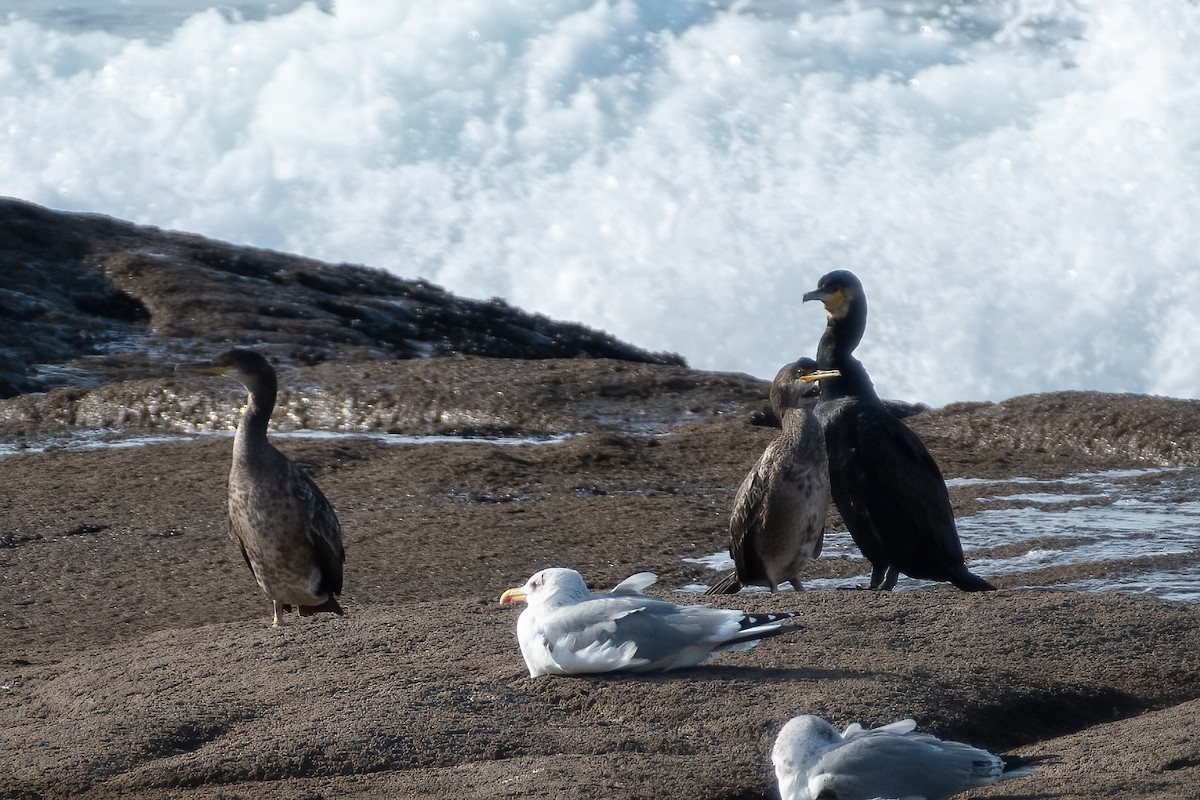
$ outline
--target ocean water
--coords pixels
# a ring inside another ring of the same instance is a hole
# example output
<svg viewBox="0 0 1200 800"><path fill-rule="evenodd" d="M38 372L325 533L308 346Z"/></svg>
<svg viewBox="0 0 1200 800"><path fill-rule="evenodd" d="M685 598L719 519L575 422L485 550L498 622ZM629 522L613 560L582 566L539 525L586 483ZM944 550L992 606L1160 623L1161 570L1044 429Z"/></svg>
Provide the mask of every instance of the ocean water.
<svg viewBox="0 0 1200 800"><path fill-rule="evenodd" d="M454 0L205 3L198 0L0 0L0 194L337 261L363 263L430 280L468 297L500 296L523 308L590 324L647 348L680 352L693 366L771 376L779 365L813 350L824 324L822 310L799 299L830 268L850 268L864 278L873 314L860 353L882 395L938 403L1080 387L1200 398L1200 5L1186 0L856 0Z"/></svg>
<svg viewBox="0 0 1200 800"><path fill-rule="evenodd" d="M197 434L172 433L159 435L132 436L120 431L89 430L67 435L43 438L33 441L0 441L0 460L10 456L68 452L73 453L120 448L141 447L190 441L202 436L214 436L232 439L235 431L208 431ZM454 444L500 446L547 445L557 444L571 437L567 435L538 437L466 436L445 434L429 435L418 435L303 429L271 432L272 440L314 440L364 439L391 445Z"/></svg>
<svg viewBox="0 0 1200 800"><path fill-rule="evenodd" d="M977 486L981 502L1025 503L1017 507L988 509L956 520L968 566L982 576L1018 575L1054 567L1093 564L1117 567L1114 576L1057 585L1053 588L1144 595L1179 602L1200 603L1200 572L1194 558L1200 551L1200 469L1188 468L1083 473L1056 480L1024 479L997 481L974 479L949 480L948 484ZM847 534L836 534L825 538L821 558L846 558L862 563L862 575L849 579L810 579L803 582L806 589L837 589L868 585L871 568ZM722 574L734 567L726 551L684 560L714 569ZM1129 561L1173 555L1188 563L1176 568L1133 567ZM1006 557L987 557L979 553L1000 544L1009 545L1030 542L1029 547ZM900 576L897 591L919 590L936 584ZM1039 491L1004 493L1014 482ZM708 584L693 584L681 590L690 593L703 592ZM754 586L743 591L767 591ZM1101 499L1103 504L1086 504Z"/></svg>

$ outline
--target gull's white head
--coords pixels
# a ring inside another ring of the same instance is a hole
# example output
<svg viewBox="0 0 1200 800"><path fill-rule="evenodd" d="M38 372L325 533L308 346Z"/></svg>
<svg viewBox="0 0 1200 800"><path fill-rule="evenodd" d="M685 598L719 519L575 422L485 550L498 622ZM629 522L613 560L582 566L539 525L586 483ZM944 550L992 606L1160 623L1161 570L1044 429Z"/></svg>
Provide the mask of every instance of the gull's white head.
<svg viewBox="0 0 1200 800"><path fill-rule="evenodd" d="M813 715L802 715L789 720L781 730L775 742L772 753L772 759L783 800L795 800L808 797L808 773L828 748L842 741L843 736L826 721Z"/></svg>
<svg viewBox="0 0 1200 800"><path fill-rule="evenodd" d="M532 607L555 608L573 604L588 599L591 595L581 574L574 570L563 568L548 568L534 574L523 586L507 589L500 598L501 604L512 604L524 601Z"/></svg>

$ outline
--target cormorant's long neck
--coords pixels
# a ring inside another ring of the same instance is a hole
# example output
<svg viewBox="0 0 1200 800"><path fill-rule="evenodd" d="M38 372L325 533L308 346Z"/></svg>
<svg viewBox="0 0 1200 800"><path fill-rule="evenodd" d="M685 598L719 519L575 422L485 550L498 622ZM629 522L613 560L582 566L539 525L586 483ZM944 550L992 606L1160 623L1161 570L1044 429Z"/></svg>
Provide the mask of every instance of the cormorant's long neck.
<svg viewBox="0 0 1200 800"><path fill-rule="evenodd" d="M821 401L850 396L866 399L879 400L868 374L860 361L852 355L865 331L867 313L865 298L859 297L850 307L844 317L830 318L820 340L816 357L818 368L822 370L837 370L842 374L839 378L821 380Z"/></svg>
<svg viewBox="0 0 1200 800"><path fill-rule="evenodd" d="M867 317L867 306L865 298L860 295L853 299L843 316L838 318L830 317L820 340L817 357L818 367L823 370L837 368L833 361L840 358L849 358L860 342L865 332Z"/></svg>
<svg viewBox="0 0 1200 800"><path fill-rule="evenodd" d="M819 400L816 396L801 399L792 406L783 409L781 422L785 436L796 438L810 438L820 433L821 427L813 412Z"/></svg>
<svg viewBox="0 0 1200 800"><path fill-rule="evenodd" d="M867 372L860 361L847 353L833 359L831 368L840 371L840 377L821 380L820 402L831 401L846 397L853 397L863 400L879 402L879 398Z"/></svg>
<svg viewBox="0 0 1200 800"><path fill-rule="evenodd" d="M269 422L277 396L277 384L273 376L247 388L249 399L241 421L238 427L238 439L265 439Z"/></svg>

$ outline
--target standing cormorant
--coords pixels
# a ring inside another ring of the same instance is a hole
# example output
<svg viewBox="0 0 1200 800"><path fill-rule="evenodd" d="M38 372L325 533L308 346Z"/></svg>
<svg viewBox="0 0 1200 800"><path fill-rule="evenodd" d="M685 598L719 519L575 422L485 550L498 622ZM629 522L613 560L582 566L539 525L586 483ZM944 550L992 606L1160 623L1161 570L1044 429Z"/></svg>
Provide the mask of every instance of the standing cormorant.
<svg viewBox="0 0 1200 800"><path fill-rule="evenodd" d="M861 282L850 271L838 270L821 277L817 289L804 294L803 301L820 300L827 310L828 322L819 344L817 359L820 370L837 370L839 377L823 379L815 412L825 434L832 498L856 544L872 565L870 589L893 589L899 573L926 580L948 581L964 591L994 590L994 586L967 570L945 482L939 467L918 436L886 409L874 389L867 372L853 354L865 331L868 306Z"/></svg>
<svg viewBox="0 0 1200 800"><path fill-rule="evenodd" d="M336 598L342 591L344 554L340 525L332 507L317 485L267 440L267 428L277 395L276 372L262 355L246 349L233 349L206 363L180 366L185 371L234 377L248 390L248 403L237 428L228 483L228 528L261 590L273 601L274 626L280 626L281 614L296 604L302 617L319 612L344 613Z"/></svg>
<svg viewBox="0 0 1200 800"><path fill-rule="evenodd" d="M733 594L745 586L762 585L774 593L782 581L789 581L795 590L802 590L799 575L802 568L820 555L830 491L824 436L812 410L818 391L817 361L802 358L781 368L772 383L770 398L772 409L783 425L781 434L769 444L742 482L736 495L730 521L730 553L736 569L707 590L706 594Z"/></svg>

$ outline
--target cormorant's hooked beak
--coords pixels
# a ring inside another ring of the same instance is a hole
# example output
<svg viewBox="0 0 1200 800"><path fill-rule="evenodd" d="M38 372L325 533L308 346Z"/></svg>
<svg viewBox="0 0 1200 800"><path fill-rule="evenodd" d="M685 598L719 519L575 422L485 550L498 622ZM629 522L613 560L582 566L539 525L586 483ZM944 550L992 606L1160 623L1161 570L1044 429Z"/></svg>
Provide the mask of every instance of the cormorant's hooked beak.
<svg viewBox="0 0 1200 800"><path fill-rule="evenodd" d="M840 371L836 370L820 370L805 374L801 374L797 376L797 380L806 383L810 383L821 380L841 377Z"/></svg>
<svg viewBox="0 0 1200 800"><path fill-rule="evenodd" d="M191 362L177 364L174 372L181 373L223 376L232 368L228 365L217 365L210 362Z"/></svg>
<svg viewBox="0 0 1200 800"><path fill-rule="evenodd" d="M832 291L828 291L820 289L815 289L804 294L802 299L803 303L812 300L817 300L821 301L827 311L832 311L843 303L845 298L844 293L840 289Z"/></svg>
<svg viewBox="0 0 1200 800"><path fill-rule="evenodd" d="M527 596L524 587L516 587L505 590L501 596L499 602L504 605L513 604L527 601Z"/></svg>

